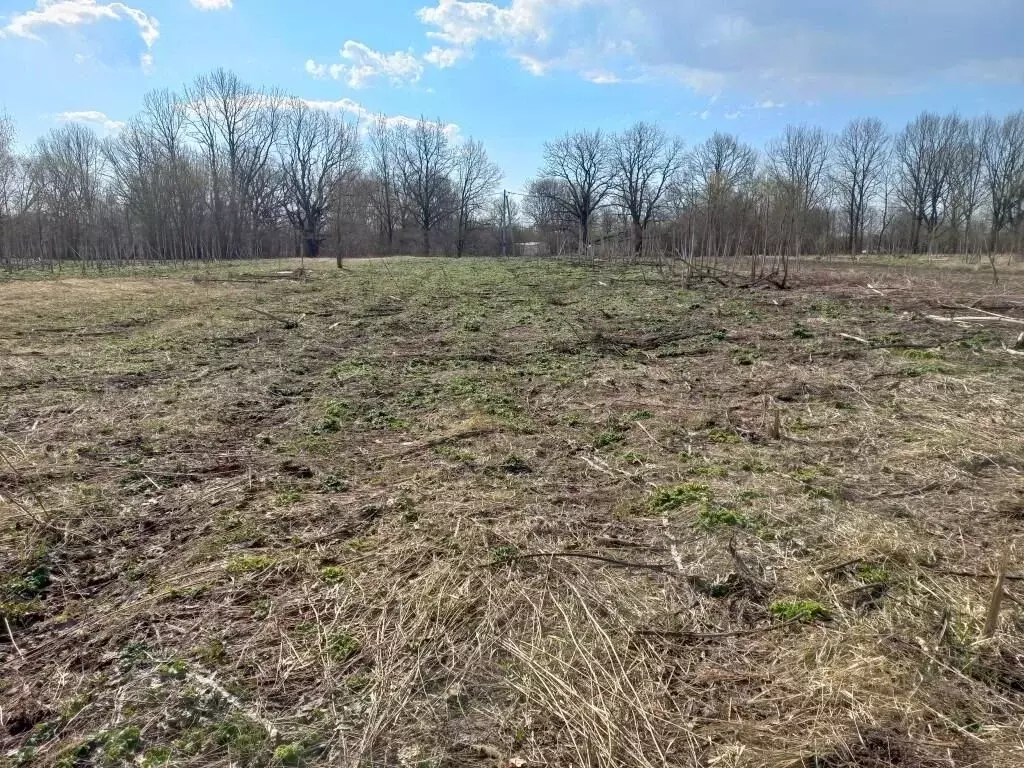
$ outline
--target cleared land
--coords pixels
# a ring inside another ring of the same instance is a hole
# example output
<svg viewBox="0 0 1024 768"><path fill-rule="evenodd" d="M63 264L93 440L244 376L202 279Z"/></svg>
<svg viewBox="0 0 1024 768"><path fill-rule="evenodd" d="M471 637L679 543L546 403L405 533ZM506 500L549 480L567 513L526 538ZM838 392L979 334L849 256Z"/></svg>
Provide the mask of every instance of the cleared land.
<svg viewBox="0 0 1024 768"><path fill-rule="evenodd" d="M203 274L11 281L0 285L0 754L8 764L42 765L705 766L1020 766L1024 761L1024 587L1011 578L994 640L980 641L1002 551L1024 535L1024 452L1020 432L1024 358L1007 351L1023 328L1024 290L993 289L985 272L925 267L803 267L793 291L685 290L649 271L588 269L542 262L408 260L318 269L302 280L255 280L253 264ZM1003 317L960 323L927 318L988 313Z"/></svg>

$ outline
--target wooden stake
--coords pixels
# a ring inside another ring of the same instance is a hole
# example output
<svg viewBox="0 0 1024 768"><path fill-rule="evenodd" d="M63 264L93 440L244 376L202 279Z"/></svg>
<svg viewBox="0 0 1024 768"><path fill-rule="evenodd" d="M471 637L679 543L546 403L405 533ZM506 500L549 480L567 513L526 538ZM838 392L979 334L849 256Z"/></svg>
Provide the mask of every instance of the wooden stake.
<svg viewBox="0 0 1024 768"><path fill-rule="evenodd" d="M982 636L985 640L993 637L996 631L1004 593L1004 587L1009 563L1010 551L1008 547L1003 553L997 574L995 585L987 614L986 621Z"/></svg>

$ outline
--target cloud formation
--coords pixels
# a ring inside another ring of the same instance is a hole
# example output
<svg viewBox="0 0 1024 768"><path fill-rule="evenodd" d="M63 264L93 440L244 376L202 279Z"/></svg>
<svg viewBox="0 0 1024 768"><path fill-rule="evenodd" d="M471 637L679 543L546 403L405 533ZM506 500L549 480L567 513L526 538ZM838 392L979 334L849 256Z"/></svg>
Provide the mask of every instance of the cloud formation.
<svg viewBox="0 0 1024 768"><path fill-rule="evenodd" d="M1017 0L870 0L859 3L822 3L818 0L722 0L714 5L694 0L509 0L503 3L456 0L439 0L417 12L429 35L468 52L480 44L494 44L536 76L555 70L573 71L591 82L604 83L652 80L675 82L701 93L733 89L774 100L842 93L895 93L933 82L1024 82L1024 57L1017 32L1024 24L1024 4Z"/></svg>
<svg viewBox="0 0 1024 768"><path fill-rule="evenodd" d="M233 0L191 0L191 5L199 10L206 11L227 10L233 8Z"/></svg>
<svg viewBox="0 0 1024 768"><path fill-rule="evenodd" d="M125 126L124 122L111 119L105 113L98 111L71 111L58 114L55 118L61 122L76 122L85 123L98 126L108 131L113 132L119 131Z"/></svg>
<svg viewBox="0 0 1024 768"><path fill-rule="evenodd" d="M35 9L12 15L3 30L4 34L40 40L39 32L46 27L73 27L92 24L102 21L129 21L137 26L140 37L147 48L151 48L160 36L159 25L157 19L136 8L131 7L120 2L101 3L96 0L40 0Z"/></svg>
<svg viewBox="0 0 1024 768"><path fill-rule="evenodd" d="M328 77L338 80L344 79L350 87L358 89L379 78L385 78L393 85L401 85L419 82L424 70L424 66L415 55L407 51L399 51L389 54L378 52L360 42L348 40L339 53L344 62L330 65L322 64L311 59L306 62L305 68L308 74L318 78Z"/></svg>
<svg viewBox="0 0 1024 768"><path fill-rule="evenodd" d="M384 115L372 112L357 102L348 98L337 100L319 100L301 99L302 102L311 108L351 115L357 119L362 129L366 130L370 123L378 119L383 119L390 126L397 127L402 126L413 127L420 121L416 118L402 115ZM458 139L460 132L460 127L454 123L430 123L434 125L441 125L445 133L453 140Z"/></svg>

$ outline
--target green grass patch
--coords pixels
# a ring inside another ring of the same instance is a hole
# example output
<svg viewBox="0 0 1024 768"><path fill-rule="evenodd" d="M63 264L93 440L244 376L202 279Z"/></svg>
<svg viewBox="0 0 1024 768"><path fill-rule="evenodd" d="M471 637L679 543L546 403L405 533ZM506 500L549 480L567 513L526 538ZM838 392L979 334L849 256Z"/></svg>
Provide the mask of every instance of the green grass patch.
<svg viewBox="0 0 1024 768"><path fill-rule="evenodd" d="M345 568L338 566L325 566L320 569L319 573L321 581L330 584L336 584L344 582L348 578L348 574Z"/></svg>
<svg viewBox="0 0 1024 768"><path fill-rule="evenodd" d="M275 748L273 756L274 763L281 766L293 767L305 764L305 749L303 745L299 743L281 744Z"/></svg>
<svg viewBox="0 0 1024 768"><path fill-rule="evenodd" d="M276 559L268 555L256 554L251 555L241 555L230 558L225 567L226 571L232 575L239 575L267 570L276 564Z"/></svg>
<svg viewBox="0 0 1024 768"><path fill-rule="evenodd" d="M749 518L743 514L725 507L708 504L702 507L698 513L694 526L706 530L712 530L723 527L735 527L744 528L749 526L750 522Z"/></svg>
<svg viewBox="0 0 1024 768"><path fill-rule="evenodd" d="M707 485L696 483L685 483L685 484L657 489L652 495L649 504L651 511L656 512L663 512L678 509L685 506L696 504L710 504L713 499L713 493Z"/></svg>
<svg viewBox="0 0 1024 768"><path fill-rule="evenodd" d="M818 601L806 599L777 600L769 606L769 612L775 617L783 621L800 621L809 623L817 621L829 621L832 615L827 608Z"/></svg>
<svg viewBox="0 0 1024 768"><path fill-rule="evenodd" d="M327 640L327 651L330 657L334 660L340 662L346 661L358 653L361 649L361 645L358 639L347 633L343 632L339 632L329 636Z"/></svg>

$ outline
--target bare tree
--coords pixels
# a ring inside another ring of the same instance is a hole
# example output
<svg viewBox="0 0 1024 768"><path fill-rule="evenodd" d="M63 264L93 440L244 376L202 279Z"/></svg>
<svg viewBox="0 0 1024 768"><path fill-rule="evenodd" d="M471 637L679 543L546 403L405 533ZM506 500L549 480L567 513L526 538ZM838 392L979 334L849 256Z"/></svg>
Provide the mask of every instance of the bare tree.
<svg viewBox="0 0 1024 768"><path fill-rule="evenodd" d="M233 73L219 69L208 75L199 77L187 91L188 115L192 137L200 146L207 161L211 178L212 206L217 235L216 247L221 255L240 255L245 226L257 226L256 215L267 207L267 184L272 175L267 173L281 123L283 100L279 93L260 91L244 83Z"/></svg>
<svg viewBox="0 0 1024 768"><path fill-rule="evenodd" d="M41 179L41 201L52 217L56 226L49 236L53 252L59 261L71 259L86 262L95 258L96 216L101 198L104 167L104 157L99 139L90 129L73 123L53 130L38 141L36 149L37 163Z"/></svg>
<svg viewBox="0 0 1024 768"><path fill-rule="evenodd" d="M687 165L687 188L685 193L692 211L688 251L698 251L705 257L713 261L721 256L742 251L743 221L748 215L751 201L743 194L751 188L756 176L758 157L757 151L734 136L717 132L692 152ZM706 271L706 265L699 269L691 262L689 280L695 276L694 271ZM695 225L699 220L702 233L699 244Z"/></svg>
<svg viewBox="0 0 1024 768"><path fill-rule="evenodd" d="M788 126L784 136L770 143L768 149L768 170L770 177L781 192L787 213L788 235L793 253L799 257L802 250L807 218L811 210L824 204L827 191L827 177L832 141L821 129L804 126Z"/></svg>
<svg viewBox="0 0 1024 768"><path fill-rule="evenodd" d="M371 188L371 201L382 233L386 239L386 248L389 253L393 250L399 209L397 169L398 162L395 132L382 114L369 127L369 146L371 170L374 182Z"/></svg>
<svg viewBox="0 0 1024 768"><path fill-rule="evenodd" d="M600 130L592 132L584 131L568 134L555 141L545 143L543 152L544 160L542 175L556 183L545 184L543 192L554 195L550 200L577 225L579 238L578 245L580 254L585 254L589 245L592 219L608 195L612 179L612 172L608 158L607 141Z"/></svg>
<svg viewBox="0 0 1024 768"><path fill-rule="evenodd" d="M639 258L643 251L645 236L649 225L664 205L667 191L681 170L684 159L682 140L670 139L663 129L651 123L638 122L610 141L610 158L612 175L611 190L616 202L627 214L630 220L634 257Z"/></svg>
<svg viewBox="0 0 1024 768"><path fill-rule="evenodd" d="M454 206L450 176L455 161L449 138L440 122L430 122L422 117L414 126L402 125L396 131L395 136L398 160L398 177L403 195L410 214L420 229L423 255L429 255L431 251L431 234L452 214Z"/></svg>
<svg viewBox="0 0 1024 768"><path fill-rule="evenodd" d="M741 142L733 135L717 132L692 152L689 164L690 178L696 193L706 201L714 201L733 192L753 180L757 169L757 150Z"/></svg>
<svg viewBox="0 0 1024 768"><path fill-rule="evenodd" d="M935 234L945 212L943 204L946 199L953 166L954 148L959 119L954 115L944 117L926 112L914 120L897 136L894 147L897 181L896 193L900 201L910 214L913 222L911 245L913 252L920 252L921 229L926 229L929 254L933 250Z"/></svg>
<svg viewBox="0 0 1024 768"><path fill-rule="evenodd" d="M482 143L471 139L461 146L456 152L454 176L455 191L458 198L456 254L460 257L464 254L467 235L472 222L486 207L503 176L501 169L490 160Z"/></svg>
<svg viewBox="0 0 1024 768"><path fill-rule="evenodd" d="M991 117L985 118L981 128L981 158L991 211L991 228L989 242L989 251L992 255L998 250L1000 233L1005 228L1021 221L1024 216L1024 112L1016 112L999 121Z"/></svg>
<svg viewBox="0 0 1024 768"><path fill-rule="evenodd" d="M888 159L890 141L882 122L874 118L856 119L848 124L838 138L835 145L832 181L843 208L847 224L847 248L850 253L859 253L864 250L864 238L869 206L882 184Z"/></svg>
<svg viewBox="0 0 1024 768"><path fill-rule="evenodd" d="M283 181L281 192L283 209L289 222L301 238L305 256L318 257L325 234L325 226L328 215L337 205L336 196L342 193L342 183L346 176L351 177L358 165L359 143L355 127L322 111L313 109L299 100L293 100L286 116L279 145L279 159Z"/></svg>
<svg viewBox="0 0 1024 768"><path fill-rule="evenodd" d="M982 123L977 120L960 120L954 141L949 184L949 200L948 205L950 226L958 239L962 224L964 232L963 237L957 244L957 249L967 254L971 254L972 227L974 219L981 205L983 190L982 141Z"/></svg>
<svg viewBox="0 0 1024 768"><path fill-rule="evenodd" d="M4 113L0 112L0 259L9 264L9 244L8 221L11 217L11 205L15 192L16 175L18 167L17 159L14 154L13 147L15 135L15 126L10 117Z"/></svg>

